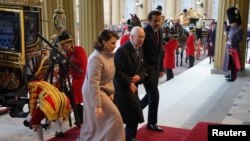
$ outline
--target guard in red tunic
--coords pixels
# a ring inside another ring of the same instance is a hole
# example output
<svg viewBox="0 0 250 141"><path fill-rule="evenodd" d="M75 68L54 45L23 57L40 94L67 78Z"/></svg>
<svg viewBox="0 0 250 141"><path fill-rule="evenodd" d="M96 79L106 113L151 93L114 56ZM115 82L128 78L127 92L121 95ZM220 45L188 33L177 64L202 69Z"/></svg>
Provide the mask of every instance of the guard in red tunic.
<svg viewBox="0 0 250 141"><path fill-rule="evenodd" d="M186 46L187 46L186 51L189 61L189 67L190 69L193 65L194 64L195 48L194 43L195 45L195 40L194 31L195 33L194 27L190 27L189 30L189 35L187 39Z"/></svg>
<svg viewBox="0 0 250 141"><path fill-rule="evenodd" d="M87 55L83 47L79 46L75 46L73 43L73 40L69 32L65 31L63 31L61 35L57 38L59 38L59 43L63 49L66 53L66 55L72 63L73 63L82 70L82 73L77 70L73 68L69 67L70 73L72 76L72 83L74 95L74 98L78 114L80 122L81 123L82 123L83 117L83 108L82 104L83 100L82 93L82 86L84 82L86 72L87 60Z"/></svg>
<svg viewBox="0 0 250 141"><path fill-rule="evenodd" d="M167 81L173 78L174 76L172 69L175 68L175 52L178 46L178 42L176 38L174 37L177 37L173 35L169 38L171 39L165 44L164 49L164 53L165 53L164 55L163 68L166 69L167 78L166 81Z"/></svg>

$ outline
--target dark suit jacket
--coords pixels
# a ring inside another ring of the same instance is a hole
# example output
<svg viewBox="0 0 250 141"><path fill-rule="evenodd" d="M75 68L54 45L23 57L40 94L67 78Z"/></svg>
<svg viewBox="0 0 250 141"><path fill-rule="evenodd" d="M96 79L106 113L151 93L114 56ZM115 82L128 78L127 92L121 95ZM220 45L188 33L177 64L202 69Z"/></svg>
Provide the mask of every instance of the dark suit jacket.
<svg viewBox="0 0 250 141"><path fill-rule="evenodd" d="M124 123L140 123L144 121L142 110L140 103L139 97L138 96L138 92L134 95L129 88L129 87L131 83L131 77L135 75L136 74L140 75L142 81L144 79L145 71L145 65L143 61L143 52L141 46L139 49L139 57L137 57L137 55L133 46L130 41L128 42L127 42L116 51L114 61L116 70L114 79L115 93L115 101L123 119Z"/></svg>
<svg viewBox="0 0 250 141"><path fill-rule="evenodd" d="M145 34L145 38L142 48L143 46L144 61L146 64L147 69L155 69L160 72L161 71L163 71L163 38L162 29L158 29L159 37L159 43L157 47L155 40L154 31L150 25L148 25L144 28Z"/></svg>

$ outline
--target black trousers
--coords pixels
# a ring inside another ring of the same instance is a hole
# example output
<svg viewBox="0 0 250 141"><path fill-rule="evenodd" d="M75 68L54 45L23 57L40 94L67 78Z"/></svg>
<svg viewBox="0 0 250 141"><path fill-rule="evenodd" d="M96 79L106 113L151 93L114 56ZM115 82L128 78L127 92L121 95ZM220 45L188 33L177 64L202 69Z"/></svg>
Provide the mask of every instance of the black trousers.
<svg viewBox="0 0 250 141"><path fill-rule="evenodd" d="M238 71L234 63L233 59L231 55L229 55L229 69L231 73L230 72L230 77L232 80L236 80Z"/></svg>
<svg viewBox="0 0 250 141"><path fill-rule="evenodd" d="M190 56L189 54L189 68L193 67L194 63L194 58L195 60L194 56Z"/></svg>
<svg viewBox="0 0 250 141"><path fill-rule="evenodd" d="M167 79L166 78L167 81L173 78L174 76L172 69L166 69Z"/></svg>
<svg viewBox="0 0 250 141"><path fill-rule="evenodd" d="M130 141L131 139L136 138L137 131L138 125L138 123L132 123L130 124L126 124L125 128L126 136L126 141Z"/></svg>
<svg viewBox="0 0 250 141"><path fill-rule="evenodd" d="M148 73L148 75L145 79L143 83L144 86L146 90L146 94L141 100L141 104L143 110L148 104L148 124L156 124L157 122L158 111L159 99L159 95L158 84L159 76L160 72L156 70L150 70L146 72Z"/></svg>

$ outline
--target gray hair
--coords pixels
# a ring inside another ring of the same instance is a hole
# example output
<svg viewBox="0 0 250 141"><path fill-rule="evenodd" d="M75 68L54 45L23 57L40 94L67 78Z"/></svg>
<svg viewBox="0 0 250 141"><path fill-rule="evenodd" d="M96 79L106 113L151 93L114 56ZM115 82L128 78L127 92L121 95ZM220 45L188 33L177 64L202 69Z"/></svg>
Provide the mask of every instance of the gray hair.
<svg viewBox="0 0 250 141"><path fill-rule="evenodd" d="M133 27L130 33L130 35L137 35L137 32L141 30L143 30L143 28L139 26L134 26L136 27Z"/></svg>

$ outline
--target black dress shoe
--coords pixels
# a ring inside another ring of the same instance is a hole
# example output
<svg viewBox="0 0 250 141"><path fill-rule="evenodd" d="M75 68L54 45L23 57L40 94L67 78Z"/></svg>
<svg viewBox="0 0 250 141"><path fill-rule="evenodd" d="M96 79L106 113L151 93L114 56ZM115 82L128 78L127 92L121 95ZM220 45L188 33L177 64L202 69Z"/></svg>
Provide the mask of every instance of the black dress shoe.
<svg viewBox="0 0 250 141"><path fill-rule="evenodd" d="M126 141L139 141L135 138L131 138L133 139L126 139Z"/></svg>
<svg viewBox="0 0 250 141"><path fill-rule="evenodd" d="M163 132L163 129L157 125L155 124L147 124L147 129L152 130L158 132Z"/></svg>
<svg viewBox="0 0 250 141"><path fill-rule="evenodd" d="M235 80L231 78L227 78L226 80L230 82L233 82Z"/></svg>
<svg viewBox="0 0 250 141"><path fill-rule="evenodd" d="M57 132L56 130L55 136L58 137L63 137L64 135L64 133L62 132Z"/></svg>
<svg viewBox="0 0 250 141"><path fill-rule="evenodd" d="M226 75L225 78L230 78L230 75Z"/></svg>

